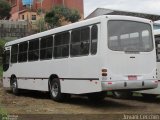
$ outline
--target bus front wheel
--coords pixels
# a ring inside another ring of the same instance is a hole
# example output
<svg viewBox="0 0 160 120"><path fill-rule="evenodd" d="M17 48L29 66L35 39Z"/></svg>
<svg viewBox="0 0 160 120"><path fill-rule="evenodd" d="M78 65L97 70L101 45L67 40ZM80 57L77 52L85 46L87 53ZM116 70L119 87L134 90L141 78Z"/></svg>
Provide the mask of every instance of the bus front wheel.
<svg viewBox="0 0 160 120"><path fill-rule="evenodd" d="M51 82L50 80L50 95L51 97L54 101L61 102L66 100L71 96L68 94L61 93L61 87L60 82L58 78L54 78Z"/></svg>
<svg viewBox="0 0 160 120"><path fill-rule="evenodd" d="M11 88L12 92L14 95L18 95L19 91L18 87L17 80L16 78L12 78L11 81Z"/></svg>

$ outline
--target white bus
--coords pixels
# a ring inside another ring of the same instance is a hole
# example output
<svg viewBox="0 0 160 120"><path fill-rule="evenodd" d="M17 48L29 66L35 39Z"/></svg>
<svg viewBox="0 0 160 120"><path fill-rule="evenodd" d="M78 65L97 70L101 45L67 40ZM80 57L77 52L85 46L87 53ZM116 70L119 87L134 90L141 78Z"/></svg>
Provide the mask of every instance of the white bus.
<svg viewBox="0 0 160 120"><path fill-rule="evenodd" d="M160 30L159 29L152 31L154 32L155 42L156 50L157 64L157 73L158 87L154 89L141 91L139 92L142 93L143 96L147 98L154 98L158 96L159 94L160 96Z"/></svg>
<svg viewBox="0 0 160 120"><path fill-rule="evenodd" d="M105 91L120 90L128 90L126 91L149 89L157 87L156 74L156 56L154 40L152 32L152 22L149 20L135 17L111 15L109 16L102 16L86 20L68 25L43 32L6 43L4 50L3 79L3 86L11 88L14 94L17 94L19 89L35 90L42 91L49 91L53 100L58 101L62 101L71 94L86 94L91 100L99 100L105 98Z"/></svg>

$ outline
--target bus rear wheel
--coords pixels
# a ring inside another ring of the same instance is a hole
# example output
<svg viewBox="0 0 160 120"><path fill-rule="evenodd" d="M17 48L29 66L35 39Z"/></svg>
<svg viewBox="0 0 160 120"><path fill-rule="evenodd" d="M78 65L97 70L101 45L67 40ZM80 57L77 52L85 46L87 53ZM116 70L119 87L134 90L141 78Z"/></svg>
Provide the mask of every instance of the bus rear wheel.
<svg viewBox="0 0 160 120"><path fill-rule="evenodd" d="M11 81L11 88L12 92L14 95L18 95L19 93L19 89L18 88L17 79L16 78L12 78Z"/></svg>
<svg viewBox="0 0 160 120"><path fill-rule="evenodd" d="M54 78L50 83L50 93L51 99L55 100L53 101L61 102L65 101L70 98L70 95L68 94L61 93L61 89L60 82L58 78Z"/></svg>

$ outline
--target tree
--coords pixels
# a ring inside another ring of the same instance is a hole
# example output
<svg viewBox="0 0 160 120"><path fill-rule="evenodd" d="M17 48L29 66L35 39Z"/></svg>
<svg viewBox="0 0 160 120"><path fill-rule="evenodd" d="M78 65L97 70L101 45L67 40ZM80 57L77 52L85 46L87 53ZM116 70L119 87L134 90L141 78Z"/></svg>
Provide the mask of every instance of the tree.
<svg viewBox="0 0 160 120"><path fill-rule="evenodd" d="M66 7L62 6L55 6L52 10L46 13L45 17L45 21L48 23L51 28L57 27L62 25L63 22L72 22L72 23L77 21L81 18L77 10L70 9Z"/></svg>
<svg viewBox="0 0 160 120"><path fill-rule="evenodd" d="M38 10L37 8L37 14L40 15L44 14L45 13L44 9L39 8Z"/></svg>
<svg viewBox="0 0 160 120"><path fill-rule="evenodd" d="M45 18L41 18L36 21L36 25L38 30L37 32L41 32L46 30L47 29L46 26L44 19Z"/></svg>
<svg viewBox="0 0 160 120"><path fill-rule="evenodd" d="M6 42L5 40L1 39L0 40L0 57L1 57L3 52L3 48Z"/></svg>
<svg viewBox="0 0 160 120"><path fill-rule="evenodd" d="M9 19L10 15L11 7L8 2L4 0L0 0L0 19Z"/></svg>
<svg viewBox="0 0 160 120"><path fill-rule="evenodd" d="M6 42L5 40L2 39L0 39L0 67L2 62L2 54L3 54L3 48ZM1 73L1 70L0 70ZM0 68L0 69L2 69Z"/></svg>

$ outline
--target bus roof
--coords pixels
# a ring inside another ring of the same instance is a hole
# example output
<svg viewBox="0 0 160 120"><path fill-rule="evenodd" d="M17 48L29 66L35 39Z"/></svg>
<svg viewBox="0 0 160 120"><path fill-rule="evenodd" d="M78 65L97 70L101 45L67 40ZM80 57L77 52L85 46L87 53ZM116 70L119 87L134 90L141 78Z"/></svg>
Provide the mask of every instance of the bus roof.
<svg viewBox="0 0 160 120"><path fill-rule="evenodd" d="M53 35L56 33L62 32L70 30L81 27L90 25L98 23L101 23L102 20L108 18L108 19L127 20L137 21L141 22L150 23L153 21L143 18L136 17L130 16L114 15L104 15L96 17L89 19L85 20L74 23L60 27L59 27L49 30L35 34L25 37L15 40L11 41L6 43L5 46L9 46L14 44L18 44L16 43L32 40L38 38L40 38L44 36Z"/></svg>

